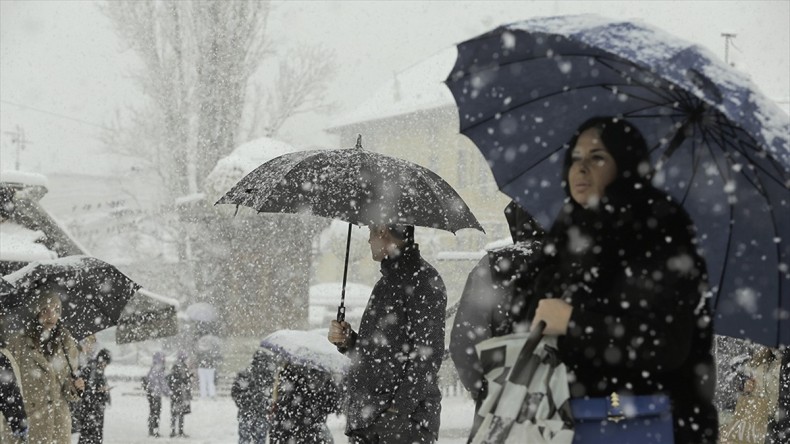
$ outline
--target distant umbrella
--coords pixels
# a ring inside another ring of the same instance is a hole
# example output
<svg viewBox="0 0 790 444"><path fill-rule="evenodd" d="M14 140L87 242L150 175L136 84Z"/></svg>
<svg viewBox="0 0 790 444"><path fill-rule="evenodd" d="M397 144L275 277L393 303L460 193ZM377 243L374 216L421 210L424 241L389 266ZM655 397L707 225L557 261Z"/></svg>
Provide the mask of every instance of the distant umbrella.
<svg viewBox="0 0 790 444"><path fill-rule="evenodd" d="M338 351L336 346L328 342L325 337L313 332L294 330L278 330L262 340L259 346L272 352L290 364L301 365L331 373L344 373L349 365L349 359Z"/></svg>

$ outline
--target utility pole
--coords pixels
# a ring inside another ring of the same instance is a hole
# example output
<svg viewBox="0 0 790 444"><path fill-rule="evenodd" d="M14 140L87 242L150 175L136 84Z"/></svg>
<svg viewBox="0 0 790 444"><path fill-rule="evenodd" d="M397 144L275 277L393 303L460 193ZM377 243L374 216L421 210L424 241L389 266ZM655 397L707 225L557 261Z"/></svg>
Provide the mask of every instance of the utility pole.
<svg viewBox="0 0 790 444"><path fill-rule="evenodd" d="M730 65L729 58L729 47L731 43L734 47L734 43L731 42L732 38L733 39L738 35L734 33L721 33L721 36L725 38L725 63L729 65Z"/></svg>
<svg viewBox="0 0 790 444"><path fill-rule="evenodd" d="M26 139L25 135L24 130L21 126L17 124L16 127L16 131L7 131L4 133L11 135L11 142L16 145L16 153L15 168L18 172L20 169L20 157L21 153L25 148L30 141Z"/></svg>

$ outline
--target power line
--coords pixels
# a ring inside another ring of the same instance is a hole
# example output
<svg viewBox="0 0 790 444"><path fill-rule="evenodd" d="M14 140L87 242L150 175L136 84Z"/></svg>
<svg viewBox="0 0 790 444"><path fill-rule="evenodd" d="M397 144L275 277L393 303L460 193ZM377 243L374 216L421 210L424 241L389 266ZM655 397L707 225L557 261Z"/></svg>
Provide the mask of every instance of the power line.
<svg viewBox="0 0 790 444"><path fill-rule="evenodd" d="M57 117L64 119L70 120L87 125L99 128L105 130L110 130L112 129L105 126L77 118L65 115L50 111L45 110L30 106L8 101L6 100L0 99L0 102L11 105L23 108Z"/></svg>

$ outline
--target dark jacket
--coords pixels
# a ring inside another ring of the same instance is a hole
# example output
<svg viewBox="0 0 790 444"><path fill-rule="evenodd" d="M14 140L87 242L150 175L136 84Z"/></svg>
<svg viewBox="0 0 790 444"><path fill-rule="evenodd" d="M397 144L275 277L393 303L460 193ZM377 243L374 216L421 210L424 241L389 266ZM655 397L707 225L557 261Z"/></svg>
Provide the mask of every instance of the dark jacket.
<svg viewBox="0 0 790 444"><path fill-rule="evenodd" d="M173 366L171 372L167 377L167 384L170 392L171 400L171 412L179 414L184 414L191 413L192 386L193 374L189 369L184 359L179 359Z"/></svg>
<svg viewBox="0 0 790 444"><path fill-rule="evenodd" d="M0 421L5 421L11 432L19 436L26 434L27 428L27 417L20 388L13 368L12 363L5 353L0 352L0 407L3 417L0 417Z"/></svg>
<svg viewBox="0 0 790 444"><path fill-rule="evenodd" d="M449 350L460 380L475 400L479 401L486 396L486 383L480 362L475 351L475 345L492 337L505 335L512 332L513 312L517 313L523 308L520 304L513 305L514 288L513 284L522 273L528 272L531 258L536 257L540 247L539 239L544 235L542 228L527 214L512 201L505 210L514 244L489 251L479 262L469 274L463 291L458 303L458 309L453 322Z"/></svg>
<svg viewBox="0 0 790 444"><path fill-rule="evenodd" d="M104 413L106 405L110 403L110 394L104 370L94 358L82 371L81 377L85 380L85 388L82 398L79 403L78 416L83 435L89 431L102 430L104 421Z"/></svg>
<svg viewBox="0 0 790 444"><path fill-rule="evenodd" d="M231 396L238 409L239 416L248 416L254 407L251 385L251 373L249 369L244 369L238 373L231 387Z"/></svg>
<svg viewBox="0 0 790 444"><path fill-rule="evenodd" d="M558 346L561 359L575 375L575 382L571 384L571 397L608 397L612 392L641 394L668 393L673 403L676 443L716 443L718 431L718 418L712 402L715 385L715 370L712 352L712 327L706 299L707 279L704 261L696 252L693 237L693 225L684 210L660 191L648 186L622 193L625 199L614 194L601 210L587 210L574 203L568 204L556 221L545 241L544 254L537 266L539 270L535 278L519 285L529 289L525 294L533 306L527 313L527 320L532 318L536 302L542 298L563 298L573 306L567 335L559 337Z"/></svg>
<svg viewBox="0 0 790 444"><path fill-rule="evenodd" d="M286 444L291 442L303 444L325 444L333 442L331 433L327 433L326 419L329 414L337 410L338 398L337 390L329 374L321 371L296 365L288 365L280 373L279 377L278 398L275 405L270 438L271 444Z"/></svg>
<svg viewBox="0 0 790 444"><path fill-rule="evenodd" d="M354 334L347 352L352 361L345 383L348 395L347 434L370 426L390 407L396 408L401 415L410 415L411 419L437 435L439 430L441 394L438 385L437 376L444 350L444 316L446 305L446 291L442 279L433 267L421 258L417 244L405 247L398 257L384 259L381 264L382 276L375 286L362 318L358 334Z"/></svg>

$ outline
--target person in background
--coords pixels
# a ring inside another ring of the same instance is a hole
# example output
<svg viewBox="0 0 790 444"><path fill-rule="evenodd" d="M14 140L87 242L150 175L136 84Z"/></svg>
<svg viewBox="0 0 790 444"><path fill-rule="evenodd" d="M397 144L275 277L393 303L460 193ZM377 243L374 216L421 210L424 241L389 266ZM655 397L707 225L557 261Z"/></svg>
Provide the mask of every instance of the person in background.
<svg viewBox="0 0 790 444"><path fill-rule="evenodd" d="M25 442L28 434L27 415L24 407L23 396L19 383L21 376L16 362L10 352L3 348L5 344L0 338L0 410L3 416L0 420L0 442L14 444Z"/></svg>
<svg viewBox="0 0 790 444"><path fill-rule="evenodd" d="M81 430L78 444L101 444L103 440L104 414L106 406L110 404L110 390L105 375L105 369L111 361L111 353L106 349L101 349L93 360L89 361L83 375L86 380L86 385L80 405Z"/></svg>
<svg viewBox="0 0 790 444"><path fill-rule="evenodd" d="M61 310L61 299L57 290L48 287L31 289L23 317L23 332L12 337L8 341L7 348L19 366L21 386L29 425L28 439L30 443L71 444L71 414L68 402L78 400L80 391L84 390L84 380L76 377L72 363L76 364L78 356L76 341L60 322Z"/></svg>
<svg viewBox="0 0 790 444"><path fill-rule="evenodd" d="M184 415L191 413L192 387L194 376L190 370L188 364L188 355L183 351L178 353L177 359L172 368L170 373L167 377L167 381L170 392L171 406L171 437L179 436L184 437L189 436L184 433Z"/></svg>
<svg viewBox="0 0 790 444"><path fill-rule="evenodd" d="M720 444L762 444L768 440L769 432L769 425L775 417L779 392L779 384L781 363L779 353L768 347L761 347L754 354L746 367L746 379L737 400L733 415L727 423L722 425Z"/></svg>
<svg viewBox="0 0 790 444"><path fill-rule="evenodd" d="M418 245L414 241L414 225L371 225L369 241L373 260L381 263L381 277L374 288L360 323L359 333L354 332L347 322L332 321L327 339L350 357L351 365L343 383L344 391L348 396L346 433L353 443L429 443L438 439L440 421L441 395L438 385L438 373L444 353L444 320L447 298L444 284L437 270L421 257Z"/></svg>
<svg viewBox="0 0 790 444"><path fill-rule="evenodd" d="M218 347L211 344L213 346L207 346L205 350L201 350L198 354L198 367L197 372L198 376L200 399L214 399L216 395L216 387L215 383L216 375L216 368L221 358Z"/></svg>
<svg viewBox="0 0 790 444"><path fill-rule="evenodd" d="M253 440L254 419L255 411L253 401L253 394L251 388L251 372L250 368L246 368L238 372L231 388L231 396L238 409L237 414L238 426L239 444L251 444Z"/></svg>
<svg viewBox="0 0 790 444"><path fill-rule="evenodd" d="M260 349L254 353L250 369L250 385L252 397L253 412L252 423L252 442L255 444L266 444L267 437L271 426L269 415L272 402L272 395L275 377L278 365L275 357L268 350Z"/></svg>
<svg viewBox="0 0 790 444"><path fill-rule="evenodd" d="M326 425L327 416L338 409L338 395L336 387L331 379L331 375L324 371L295 364L285 364L279 374L276 391L277 397L273 411L273 417L270 440L270 444L287 444L291 443L308 444L330 444L334 442L332 437Z"/></svg>
<svg viewBox="0 0 790 444"><path fill-rule="evenodd" d="M786 346L780 351L781 355L778 395L776 413L769 426L769 437L768 444L780 444L790 442L790 346Z"/></svg>
<svg viewBox="0 0 790 444"><path fill-rule="evenodd" d="M143 386L149 406L148 427L148 436L160 437L160 422L162 401L162 397L170 396L170 392L166 380L165 354L161 352L157 352L153 355L151 367L143 380Z"/></svg>
<svg viewBox="0 0 790 444"><path fill-rule="evenodd" d="M522 274L528 272L529 259L537 255L541 247L540 240L545 233L538 223L514 201L510 201L504 212L509 225L513 244L489 251L479 262L469 274L458 305L458 309L453 322L449 350L460 380L472 396L478 410L486 396L487 390L484 372L475 350L475 345L492 337L505 335L512 332L512 323L514 312L518 313L523 307L513 303L515 290L513 284ZM475 421L481 420L481 416L475 415Z"/></svg>

